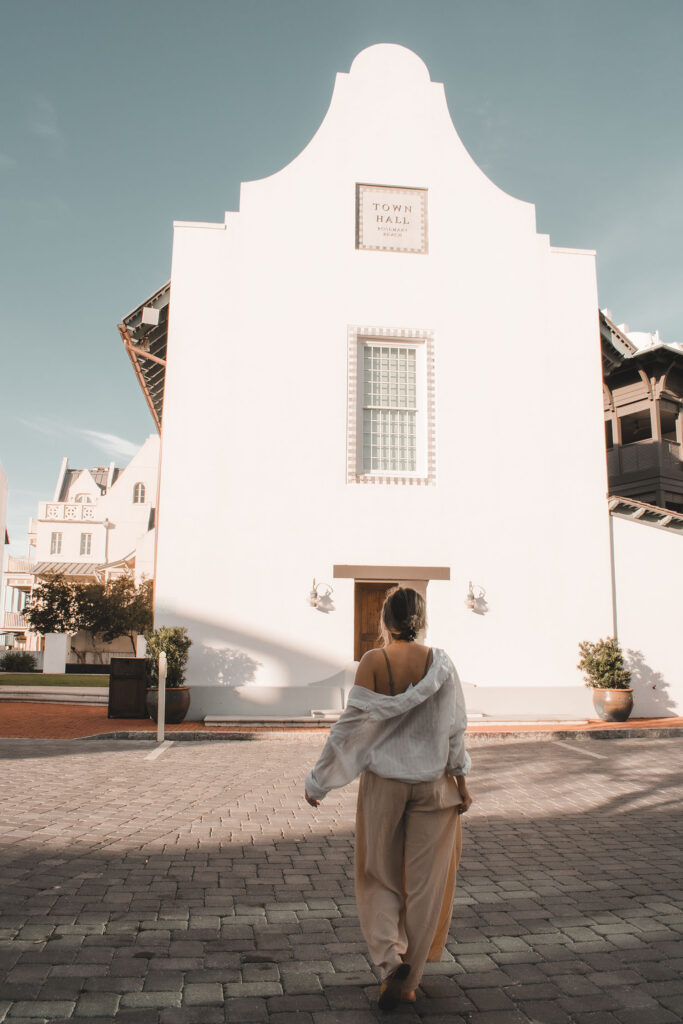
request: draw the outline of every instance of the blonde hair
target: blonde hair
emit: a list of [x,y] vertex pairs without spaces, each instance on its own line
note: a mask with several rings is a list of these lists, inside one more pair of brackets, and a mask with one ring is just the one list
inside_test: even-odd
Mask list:
[[380,636],[385,646],[391,640],[414,641],[420,632],[426,628],[426,610],[424,598],[416,590],[406,587],[396,586],[387,593],[382,610],[380,622]]

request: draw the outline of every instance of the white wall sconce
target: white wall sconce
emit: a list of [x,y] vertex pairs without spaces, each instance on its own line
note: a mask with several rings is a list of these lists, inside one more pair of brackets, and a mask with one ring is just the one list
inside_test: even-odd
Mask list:
[[486,592],[484,588],[480,586],[472,584],[472,581],[469,581],[467,594],[464,604],[471,610],[476,610],[478,606],[478,602],[482,602],[485,600]]
[[313,578],[312,588],[308,597],[308,602],[311,606],[324,613],[328,613],[336,609],[332,599],[333,589],[329,584],[322,582],[318,582]]

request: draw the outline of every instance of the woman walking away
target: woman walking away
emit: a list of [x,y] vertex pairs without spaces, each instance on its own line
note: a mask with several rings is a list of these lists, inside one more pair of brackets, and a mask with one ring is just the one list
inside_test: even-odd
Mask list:
[[368,651],[360,662],[346,709],[332,729],[317,764],[306,776],[306,800],[315,807],[331,789],[342,787],[361,774],[356,817],[355,882],[360,924],[371,958],[381,971],[382,981],[378,1002],[381,1009],[392,1010],[400,1001],[413,1002],[426,960],[440,961],[450,924],[461,843],[460,815],[472,805],[465,778],[471,764],[463,743],[467,721],[461,685],[451,660],[442,649],[429,649],[416,641],[426,627],[424,600],[414,589],[398,587],[387,593],[380,624],[385,647]]

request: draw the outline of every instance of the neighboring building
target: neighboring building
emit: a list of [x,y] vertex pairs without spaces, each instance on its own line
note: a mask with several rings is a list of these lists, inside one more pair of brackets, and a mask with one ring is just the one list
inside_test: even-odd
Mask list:
[[92,469],[71,469],[65,457],[62,462],[52,500],[39,503],[38,514],[29,524],[29,558],[9,557],[6,578],[6,592],[3,628],[16,634],[17,640],[31,650],[40,649],[40,638],[29,634],[24,611],[37,580],[51,574],[62,574],[70,579],[84,582],[102,580],[130,570],[138,581],[154,576],[155,521],[158,479],[159,437],[153,434],[149,436],[138,452],[123,470],[113,464]]
[[609,487],[610,493],[637,499],[648,504],[683,513],[683,345],[662,343],[658,333],[630,332],[627,325],[614,326],[606,309],[600,315],[603,356],[604,399]]
[[[185,625],[193,640],[188,668],[193,714],[294,715],[341,706],[358,656],[376,642],[379,606],[387,586],[404,581],[426,593],[430,642],[450,651],[465,682],[471,710],[509,718],[582,717],[591,714],[590,696],[576,668],[578,641],[604,636],[617,628],[620,608],[628,615],[626,643],[642,638],[642,679],[656,679],[658,627],[674,619],[638,592],[628,571],[631,552],[657,576],[662,549],[680,563],[682,516],[663,517],[618,501],[608,515],[595,253],[560,247],[536,232],[534,206],[504,194],[475,166],[453,128],[444,93],[415,54],[399,46],[381,45],[364,50],[337,80],[329,111],[312,141],[292,163],[269,178],[243,184],[239,212],[227,212],[224,223],[175,223],[171,282],[125,319],[119,328],[156,423],[163,430],[155,625]],[[665,681],[683,707],[683,675],[672,660]],[[653,707],[648,681],[636,695],[636,713]],[[614,370],[632,345],[618,337]],[[612,579],[625,579],[626,594],[617,596]]]

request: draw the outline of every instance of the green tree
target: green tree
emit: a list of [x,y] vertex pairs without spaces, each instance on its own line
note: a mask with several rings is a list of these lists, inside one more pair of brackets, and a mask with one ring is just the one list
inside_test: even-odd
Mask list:
[[[101,653],[103,645],[122,637],[128,638],[135,653],[136,636],[150,629],[153,622],[152,599],[152,580],[146,580],[137,587],[132,575],[127,573],[105,583],[73,583],[58,575],[44,578],[34,592],[32,601],[26,613],[31,628],[41,634],[57,632],[73,635],[82,630],[89,635],[94,653]],[[86,651],[76,650],[77,655],[83,660]]]
[[25,614],[32,630],[42,635],[50,633],[62,633],[75,634],[79,628],[77,621],[77,606],[74,583],[66,579],[61,575],[57,574],[40,579],[40,583],[34,588],[31,601],[25,610]]

